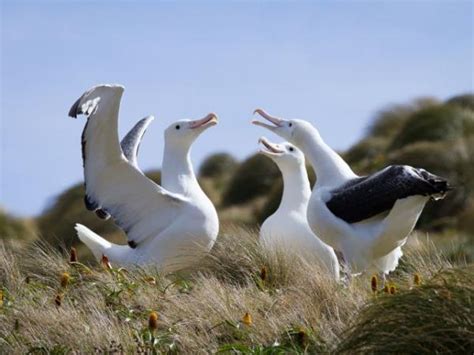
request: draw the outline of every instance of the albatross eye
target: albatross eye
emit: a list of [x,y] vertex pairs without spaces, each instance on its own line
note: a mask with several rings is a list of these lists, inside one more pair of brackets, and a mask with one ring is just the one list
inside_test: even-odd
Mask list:
[[176,125],[175,127],[177,131],[178,130],[180,129],[180,125]]
[[290,121],[289,126],[289,127],[293,127],[291,126],[293,125]]
[[289,151],[292,152],[294,151],[294,148],[293,147],[289,147]]

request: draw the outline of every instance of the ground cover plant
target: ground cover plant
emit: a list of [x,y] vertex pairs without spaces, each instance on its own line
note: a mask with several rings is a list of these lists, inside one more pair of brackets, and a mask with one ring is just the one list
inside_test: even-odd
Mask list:
[[36,244],[26,248],[19,248],[10,242],[0,245],[0,352],[56,354],[80,352],[115,353],[243,353],[248,354],[381,352],[388,349],[397,353],[449,352],[470,354],[474,349],[474,293],[473,266],[462,257],[456,257],[434,245],[424,235],[412,237],[399,268],[384,286],[378,278],[363,274],[349,283],[330,280],[318,267],[284,251],[265,252],[256,244],[256,231],[233,227],[222,234],[216,246],[199,268],[163,276],[154,268],[137,269],[119,268],[105,260],[98,264],[84,265],[74,251],[60,252],[46,244]]

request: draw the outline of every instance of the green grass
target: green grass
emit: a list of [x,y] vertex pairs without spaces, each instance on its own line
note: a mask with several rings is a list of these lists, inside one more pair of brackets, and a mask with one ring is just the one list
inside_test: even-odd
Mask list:
[[[394,296],[380,291],[376,296],[371,290],[370,275],[360,275],[348,286],[328,279],[317,267],[283,251],[268,253],[260,249],[255,241],[255,232],[234,227],[222,235],[210,256],[196,269],[163,276],[153,268],[128,270],[114,267],[110,270],[99,265],[91,266],[69,262],[68,257],[45,245],[18,248],[8,244],[0,245],[0,287],[3,297],[0,313],[0,353],[60,354],[77,352],[128,353],[194,353],[199,352],[260,354],[358,352],[434,353],[447,350],[468,353],[474,350],[473,306],[474,286],[473,268],[462,261],[449,260],[435,246],[415,239],[407,248],[401,265],[390,281],[397,287]],[[148,318],[153,310],[159,315],[157,329],[149,329]],[[421,286],[412,285],[415,271],[421,276]],[[251,315],[251,325],[242,320],[246,312]]]

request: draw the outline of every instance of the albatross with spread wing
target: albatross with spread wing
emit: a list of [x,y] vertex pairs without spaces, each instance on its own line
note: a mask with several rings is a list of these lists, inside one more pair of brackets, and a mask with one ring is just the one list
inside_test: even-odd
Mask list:
[[214,206],[199,186],[192,167],[189,155],[190,148],[195,139],[204,131],[217,123],[217,115],[211,114],[199,120],[181,120],[168,127],[165,133],[165,145],[173,148],[165,149],[164,163],[170,164],[169,170],[178,177],[173,183],[173,191],[166,189],[147,178],[136,165],[135,157],[140,139],[149,121],[144,121],[132,131],[127,145],[127,137],[120,146],[118,138],[118,116],[120,103],[124,88],[119,85],[101,85],[93,88],[82,95],[76,102],[69,113],[73,118],[82,113],[87,116],[87,123],[82,134],[82,143],[86,192],[86,201],[93,207],[104,211],[111,216],[127,235],[128,245],[116,245],[107,241],[84,226],[76,225],[79,238],[90,248],[97,259],[106,254],[111,262],[119,264],[154,264],[169,272],[193,265],[214,245],[218,232],[218,218]]

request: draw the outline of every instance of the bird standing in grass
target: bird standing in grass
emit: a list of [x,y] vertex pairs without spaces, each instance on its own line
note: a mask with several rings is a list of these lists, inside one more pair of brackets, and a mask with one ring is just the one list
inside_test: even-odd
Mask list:
[[[113,218],[115,222],[127,235],[128,245],[116,245],[107,241],[82,225],[76,225],[78,236],[91,250],[98,260],[105,254],[113,264],[154,264],[166,271],[172,271],[195,265],[212,247],[217,237],[219,224],[216,211],[212,203],[200,188],[194,173],[189,154],[191,145],[200,134],[217,123],[217,115],[211,114],[199,120],[181,120],[171,125],[165,132],[166,143],[164,165],[168,164],[168,173],[178,177],[166,183],[174,188],[166,189],[147,178],[136,165],[132,158],[138,149],[135,145],[130,146],[131,156],[125,146],[120,144],[118,138],[118,116],[120,103],[124,88],[119,85],[101,85],[93,88],[82,95],[71,108],[69,115],[75,117],[80,114],[87,115],[87,123],[82,134],[82,144],[86,193],[86,201],[91,209],[97,208]],[[138,130],[140,138],[143,132]],[[164,175],[163,180],[170,179]]]
[[430,199],[437,200],[443,198],[450,188],[446,180],[425,170],[403,165],[390,166],[369,176],[357,176],[340,156],[324,142],[317,129],[307,121],[295,119],[284,119],[272,116],[258,108],[256,112],[270,123],[253,121],[254,124],[264,127],[299,147],[310,161],[317,175],[317,180],[312,192],[307,213],[309,224],[314,233],[326,243],[342,253],[345,262],[353,274],[370,269],[379,270],[383,275],[395,269],[402,254],[401,248],[405,243],[409,234],[413,229],[425,205]]
[[260,241],[263,246],[272,249],[279,249],[291,252],[312,261],[317,261],[334,279],[339,280],[339,264],[334,250],[329,246],[321,241],[311,230],[308,224],[306,216],[307,208],[311,194],[311,189],[305,165],[305,159],[303,153],[290,143],[274,144],[263,137],[259,141],[263,146],[260,152],[272,159],[280,169],[283,179],[283,195],[277,211],[266,219],[260,228]]

